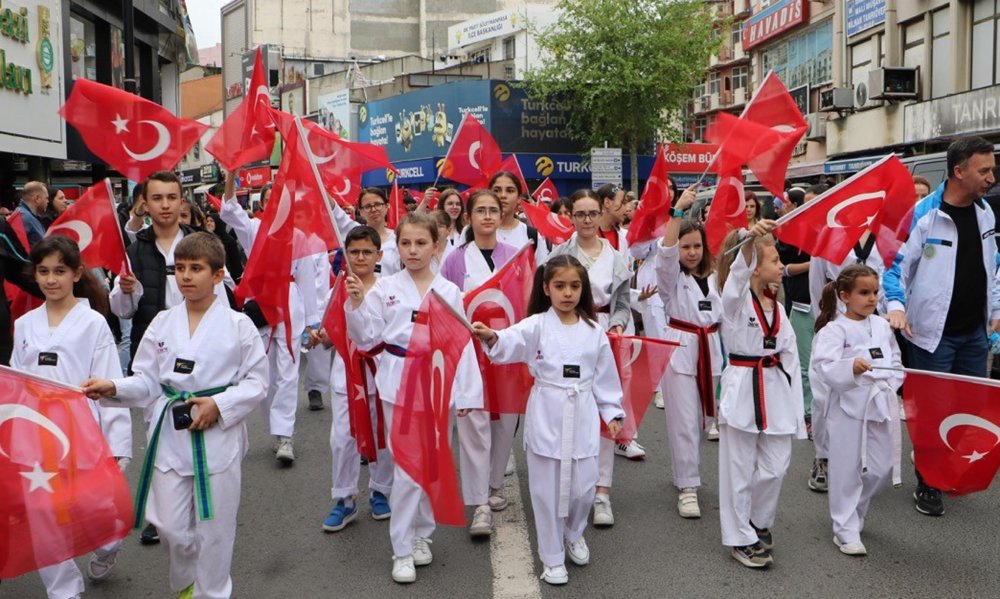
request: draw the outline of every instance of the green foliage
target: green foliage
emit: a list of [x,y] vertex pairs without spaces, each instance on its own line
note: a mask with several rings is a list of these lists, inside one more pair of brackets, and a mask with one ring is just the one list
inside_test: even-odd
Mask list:
[[651,142],[662,137],[679,138],[680,115],[692,96],[692,90],[704,78],[710,55],[718,52],[723,38],[720,31],[728,33],[729,23],[714,20],[708,3],[698,0],[562,0],[558,6],[561,16],[557,22],[535,34],[545,62],[525,75],[525,86],[532,97],[558,98],[571,107],[568,126],[572,135],[596,148],[606,141],[612,146],[621,147],[634,154]]

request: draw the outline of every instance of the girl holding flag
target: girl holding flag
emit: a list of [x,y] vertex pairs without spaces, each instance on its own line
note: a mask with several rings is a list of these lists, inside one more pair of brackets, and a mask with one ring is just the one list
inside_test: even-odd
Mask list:
[[781,485],[790,463],[792,438],[806,438],[799,360],[794,330],[785,320],[782,307],[771,291],[781,283],[783,267],[770,232],[776,223],[763,219],[749,231],[753,239],[739,251],[732,251],[749,233],[745,230],[732,231],[726,238],[716,277],[722,289],[722,337],[729,361],[721,376],[719,472],[720,521],[723,545],[732,547],[732,557],[748,568],[762,568],[772,564],[773,537],[770,529],[774,523]]
[[[506,508],[508,503],[503,490],[503,479],[508,458],[511,453],[518,420],[518,414],[500,414],[495,421],[487,410],[475,410],[457,423],[460,440],[460,467],[464,498],[467,505],[476,506],[469,532],[473,536],[489,536],[492,531],[492,511],[500,511]],[[470,226],[466,231],[464,244],[457,247],[444,262],[441,275],[467,294],[484,283],[517,254],[518,249],[497,241],[496,232],[501,215],[501,204],[496,194],[488,190],[479,190],[472,193],[469,199]]]
[[[122,371],[114,338],[104,316],[108,309],[108,300],[101,286],[83,266],[77,243],[59,234],[44,238],[32,247],[30,261],[35,280],[45,297],[45,304],[21,316],[14,324],[14,346],[11,361],[12,368],[76,386],[91,377],[119,377]],[[95,402],[87,402],[122,469],[126,468],[132,456],[131,418],[128,408],[101,407]],[[84,593],[84,578],[72,559],[38,570],[50,599],[70,599]],[[122,542],[116,541],[95,551],[88,562],[87,573],[91,580],[104,580],[115,565]]]
[[[368,290],[356,275],[348,275],[345,280],[349,299],[345,306],[348,334],[360,350],[370,352],[382,344],[384,351],[375,381],[382,403],[387,427],[391,427],[394,409],[407,391],[401,386],[407,348],[413,329],[413,324],[425,296],[434,290],[457,312],[462,313],[461,291],[452,283],[431,270],[431,262],[440,242],[436,222],[422,214],[409,214],[401,220],[396,233],[397,248],[405,270],[380,279]],[[416,581],[416,567],[430,564],[433,559],[429,539],[435,528],[435,522],[427,494],[408,473],[396,463],[391,498],[390,536],[393,548],[392,579],[400,584]],[[465,349],[452,382],[452,400],[459,416],[465,416],[473,409],[482,408],[482,380],[471,343]],[[390,441],[390,452],[395,451]]]
[[655,259],[658,290],[668,318],[665,339],[682,343],[668,365],[668,375],[660,381],[665,407],[667,436],[671,451],[673,482],[678,491],[678,512],[682,518],[700,518],[697,490],[701,483],[699,470],[700,456],[700,443],[706,419],[715,419],[716,407],[715,391],[723,363],[718,330],[722,314],[722,303],[704,228],[682,217],[697,197],[693,186],[681,195],[673,208]]
[[589,564],[590,552],[583,535],[598,478],[599,421],[603,419],[613,437],[619,433],[625,416],[621,406],[622,388],[607,336],[595,317],[592,289],[587,270],[573,255],[556,255],[537,271],[529,305],[529,317],[504,330],[494,331],[479,322],[473,324],[476,336],[487,346],[490,359],[497,363],[526,363],[535,379],[527,405],[524,440],[528,464],[529,484],[540,557],[544,567],[542,579],[550,584],[559,585],[569,582],[565,562],[567,550],[571,561],[580,566]]

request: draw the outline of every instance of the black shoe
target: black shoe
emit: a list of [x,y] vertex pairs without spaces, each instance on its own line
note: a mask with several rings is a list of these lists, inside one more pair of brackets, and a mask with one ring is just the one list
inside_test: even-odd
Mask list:
[[941,495],[941,491],[925,485],[920,484],[914,492],[915,509],[921,513],[930,516],[940,516],[944,514],[944,508]]
[[143,530],[140,536],[140,543],[143,545],[152,545],[159,544],[160,540],[156,527],[149,523]]
[[368,459],[365,456],[361,456],[360,459],[360,464],[363,465],[368,465],[369,463]]
[[322,396],[320,392],[316,390],[309,390],[308,393],[308,408],[312,411],[316,411],[323,410],[324,406]]
[[751,520],[750,524],[754,529],[758,537],[758,544],[765,550],[769,552],[773,547],[773,536],[770,529],[764,528],[762,529],[755,526]]
[[769,554],[758,553],[755,546],[739,546],[732,548],[731,556],[746,567],[751,568],[766,568],[774,561]]

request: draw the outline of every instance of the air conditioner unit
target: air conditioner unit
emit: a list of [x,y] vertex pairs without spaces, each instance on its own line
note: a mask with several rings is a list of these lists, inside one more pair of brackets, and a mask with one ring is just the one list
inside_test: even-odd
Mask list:
[[870,94],[870,88],[867,82],[863,81],[858,81],[854,87],[854,108],[857,110],[862,110],[881,106],[882,103],[873,99]]
[[854,108],[854,91],[850,88],[832,88],[820,92],[819,111],[824,112],[829,112],[843,110],[849,110]]
[[806,120],[808,127],[805,137],[806,140],[815,141],[826,139],[826,127],[827,123],[826,114],[820,112],[817,112],[806,115]]
[[918,95],[918,73],[916,68],[892,67],[883,67],[868,72],[868,86],[871,99],[916,99]]

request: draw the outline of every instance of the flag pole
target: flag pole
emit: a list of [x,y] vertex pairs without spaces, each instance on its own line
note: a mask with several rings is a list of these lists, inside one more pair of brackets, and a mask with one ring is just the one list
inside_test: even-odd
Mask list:
[[302,145],[308,158],[315,181],[320,190],[323,197],[323,202],[339,245],[342,248],[344,255],[343,263],[349,275],[355,275],[346,256],[347,252],[343,236],[338,226],[331,204],[331,199],[324,185],[316,163],[315,158],[307,142],[307,134],[302,124],[300,116],[295,116],[294,119],[297,129],[299,137],[299,141]]
[[[126,251],[126,247],[122,233],[121,227],[115,227],[122,245],[123,252],[125,255],[124,268],[125,266],[125,274],[129,275],[133,274],[128,256]],[[115,207],[113,191],[109,178],[105,178],[103,182],[105,183],[108,198],[111,206],[112,214],[117,214],[116,205]]]
[[457,319],[462,323],[467,330],[475,336],[475,330],[469,322],[466,316],[457,311],[454,307],[450,305],[446,299],[435,289],[430,290],[452,314]]
[[83,394],[83,389],[79,387],[22,370],[17,370],[7,366],[0,365],[0,373],[4,373],[16,376],[30,379],[35,381],[54,386],[70,391]]

